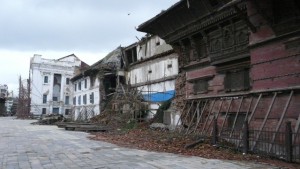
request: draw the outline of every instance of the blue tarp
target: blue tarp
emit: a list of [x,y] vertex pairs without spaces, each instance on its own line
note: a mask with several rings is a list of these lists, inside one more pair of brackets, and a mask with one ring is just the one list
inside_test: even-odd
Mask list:
[[168,100],[175,96],[175,90],[170,90],[172,91],[160,92],[148,94],[143,95],[143,96],[146,101],[155,102],[163,102]]

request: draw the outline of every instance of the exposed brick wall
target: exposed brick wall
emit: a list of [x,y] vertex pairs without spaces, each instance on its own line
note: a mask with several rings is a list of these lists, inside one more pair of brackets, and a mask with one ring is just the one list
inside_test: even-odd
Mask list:
[[[288,87],[299,86],[300,82],[300,49],[297,45],[297,43],[299,47],[300,40],[294,39],[294,37],[278,38],[272,29],[272,24],[266,21],[266,16],[262,16],[253,1],[248,1],[248,15],[250,20],[257,28],[257,32],[251,33],[249,38],[249,42],[251,47],[250,51],[251,59],[251,64],[250,75],[252,82],[252,90],[259,90],[279,88],[284,88]],[[260,9],[266,14],[264,15],[272,16],[272,3],[268,3],[269,0],[264,1],[259,1],[259,5]],[[289,43],[294,43],[292,48],[290,48],[286,45]],[[300,38],[300,34],[295,36]],[[264,41],[268,41],[264,43],[259,43]]]
[[178,74],[175,84],[176,96],[175,95],[176,109],[178,110],[182,110],[184,106],[185,102],[184,101],[186,97],[186,77],[185,72],[182,72]]

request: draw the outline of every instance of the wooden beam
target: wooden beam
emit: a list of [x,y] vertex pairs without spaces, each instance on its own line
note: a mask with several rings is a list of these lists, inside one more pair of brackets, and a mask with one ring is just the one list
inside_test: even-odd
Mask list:
[[255,113],[258,105],[262,97],[262,93],[260,93],[260,94],[253,109],[251,114],[248,120],[248,124],[250,124],[251,121],[254,116]]
[[206,119],[201,132],[202,135],[204,131],[207,123],[209,119],[210,115],[213,110],[215,102],[216,99],[214,99],[210,110],[208,115]]
[[242,105],[244,97],[242,95],[241,99],[237,112],[235,117],[233,125],[231,130],[230,137],[231,139],[232,135],[233,131],[234,131],[237,119]]
[[281,117],[276,127],[275,133],[273,133],[271,144],[271,146],[269,148],[268,153],[269,151],[269,154],[272,149],[277,133],[282,124],[283,121],[285,117],[285,115],[289,106],[291,100],[293,95],[293,89],[290,93],[289,97],[287,101],[283,111],[281,115]]
[[[253,97],[251,97],[251,100],[248,108],[246,114],[245,119],[244,119],[241,132],[243,132],[243,130],[245,126],[245,122],[249,123],[248,122],[248,115],[250,111],[253,99]],[[240,142],[238,143],[236,148],[238,148],[240,145],[242,141],[238,141]],[[240,140],[242,139],[242,135],[244,134],[240,134],[240,138],[239,136]]]
[[183,114],[182,113],[182,112],[185,108],[187,104],[188,101],[186,101],[183,107],[180,112],[180,114],[181,112],[180,117],[176,124],[175,129],[177,128],[179,123],[182,119]]
[[[217,113],[216,120],[217,120],[221,109],[223,104],[223,100],[222,99]],[[209,128],[210,126],[214,119],[212,119],[209,125]],[[213,130],[212,129],[210,135],[212,135]]]
[[204,111],[207,105],[208,101],[207,99],[205,102],[205,103],[204,107],[202,109],[199,117],[197,121],[197,123],[193,131],[194,134],[200,122]]
[[255,140],[254,139],[254,143],[251,149],[253,151],[260,136],[262,129],[263,129],[268,118],[272,108],[277,95],[277,92],[275,92],[272,100],[266,115],[265,116],[264,120],[259,130]]
[[188,134],[188,132],[191,126],[194,119],[196,112],[197,114],[197,110],[199,107],[199,105],[201,101],[198,101],[196,108],[194,112],[191,120],[188,126],[187,130],[185,134]]
[[221,127],[220,134],[222,132],[224,125],[227,119],[228,113],[230,109],[233,99],[232,97],[230,100],[230,102],[226,111],[225,117]]
[[[182,126],[183,124],[184,125],[184,121],[185,122],[187,118],[194,103],[194,100],[193,100],[189,109],[185,116],[184,120],[182,122]],[[182,130],[182,128],[181,128],[179,132],[183,131]],[[184,127],[184,126],[183,126],[183,127]]]

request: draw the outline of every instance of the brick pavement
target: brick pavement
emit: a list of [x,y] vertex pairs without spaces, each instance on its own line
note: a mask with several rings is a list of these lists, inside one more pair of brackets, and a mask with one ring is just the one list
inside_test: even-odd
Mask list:
[[272,168],[271,166],[264,165],[247,162],[243,162],[220,160],[206,159],[198,157],[190,157],[166,153],[151,152],[140,150],[124,148],[108,143],[90,140],[87,138],[88,134],[83,132],[66,131],[55,126],[47,126],[29,125],[33,120],[17,120],[10,117],[0,117],[0,168],[3,169],[103,169],[161,169],[191,169],[195,168],[208,169],[238,169],[245,168],[249,169]]

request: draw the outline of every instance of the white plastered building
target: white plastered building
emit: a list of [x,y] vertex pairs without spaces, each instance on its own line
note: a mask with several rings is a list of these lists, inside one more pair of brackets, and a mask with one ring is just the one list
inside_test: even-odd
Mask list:
[[66,56],[59,59],[46,59],[39,55],[34,55],[31,59],[30,65],[31,79],[31,90],[30,94],[31,98],[31,113],[36,116],[43,114],[56,114],[69,115],[72,107],[72,100],[73,96],[72,91],[73,91],[73,87],[70,80],[75,74],[78,71],[82,68],[88,66],[73,54]]

